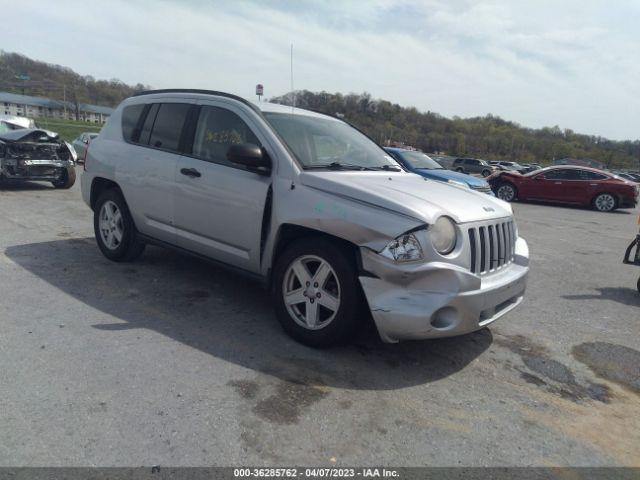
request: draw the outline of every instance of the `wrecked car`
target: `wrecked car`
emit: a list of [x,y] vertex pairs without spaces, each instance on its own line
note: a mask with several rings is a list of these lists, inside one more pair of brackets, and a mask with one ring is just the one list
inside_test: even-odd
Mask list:
[[483,328],[517,307],[523,299],[529,267],[527,243],[520,236],[509,204],[492,196],[407,173],[380,147],[345,121],[309,111],[263,102],[255,104],[227,93],[195,90],[146,91],[122,102],[88,150],[81,182],[83,199],[93,210],[96,245],[108,259],[119,262],[135,260],[149,243],[171,248],[232,268],[264,282],[272,293],[277,317],[285,331],[297,340],[312,346],[326,346],[348,341],[370,312],[381,338],[387,342],[461,335]]
[[75,182],[74,153],[71,147],[54,133],[49,131],[35,128],[22,128],[0,132],[0,181],[9,179],[14,180],[50,181],[55,188],[64,189],[71,188]]

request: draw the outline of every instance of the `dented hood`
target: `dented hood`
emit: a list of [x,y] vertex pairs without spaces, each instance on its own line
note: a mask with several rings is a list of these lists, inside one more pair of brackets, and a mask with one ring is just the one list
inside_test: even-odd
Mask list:
[[333,171],[329,172],[304,172],[300,174],[300,182],[305,186],[395,212],[417,219],[431,225],[440,215],[447,215],[458,223],[479,221],[511,216],[512,210],[509,204],[492,196],[463,187],[430,180],[415,174],[403,172],[388,172]]

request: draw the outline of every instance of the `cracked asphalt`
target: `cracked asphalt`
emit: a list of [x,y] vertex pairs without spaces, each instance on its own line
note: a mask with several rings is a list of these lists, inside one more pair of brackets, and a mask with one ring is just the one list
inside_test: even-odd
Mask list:
[[635,287],[640,269],[620,263],[625,248],[635,235],[638,210],[604,214],[582,209],[515,203],[514,207],[520,234],[528,240],[532,255],[532,269],[525,303],[490,328],[460,338],[382,345],[371,328],[365,328],[352,345],[332,350],[312,350],[290,340],[277,325],[268,297],[258,284],[195,259],[152,247],[134,264],[113,264],[101,256],[93,238],[91,211],[81,202],[78,186],[63,192],[39,183],[1,185],[0,191],[0,466],[209,466],[218,465],[561,466],[640,465],[640,297]]

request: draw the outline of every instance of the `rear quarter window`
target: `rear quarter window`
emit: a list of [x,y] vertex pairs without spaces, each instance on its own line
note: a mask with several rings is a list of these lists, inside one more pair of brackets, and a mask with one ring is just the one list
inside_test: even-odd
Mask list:
[[140,117],[144,110],[145,106],[144,104],[140,104],[136,105],[132,105],[124,107],[122,114],[122,131],[125,141],[130,142],[133,140],[136,128],[138,124]]

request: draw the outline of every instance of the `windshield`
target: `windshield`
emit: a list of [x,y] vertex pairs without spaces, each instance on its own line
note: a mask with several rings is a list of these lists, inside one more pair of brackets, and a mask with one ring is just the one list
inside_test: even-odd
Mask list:
[[360,169],[393,167],[399,169],[397,163],[383,150],[364,135],[344,122],[324,118],[282,113],[265,112],[264,115],[271,125],[282,138],[304,168],[317,168],[342,166]]
[[423,153],[415,151],[397,151],[398,155],[410,165],[414,169],[444,169],[441,165],[427,155]]

